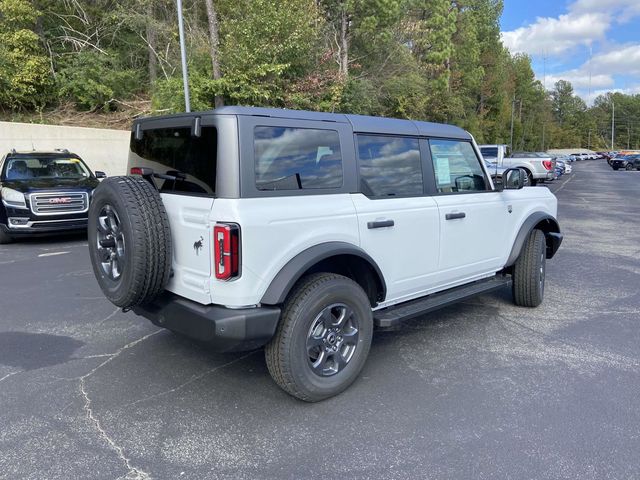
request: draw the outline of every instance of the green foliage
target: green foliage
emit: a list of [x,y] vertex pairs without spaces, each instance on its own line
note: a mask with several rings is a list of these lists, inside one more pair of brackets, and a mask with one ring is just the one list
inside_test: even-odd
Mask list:
[[63,62],[57,80],[60,96],[68,98],[75,102],[79,108],[91,110],[98,109],[109,110],[114,108],[113,101],[126,97],[131,90],[131,86],[137,84],[140,80],[139,71],[123,68],[115,54],[102,53],[95,50],[84,50],[70,57],[68,61]]
[[[610,144],[612,103],[616,108],[615,146],[637,147],[640,142],[640,96],[609,94],[598,98],[589,109],[565,81],[547,93],[533,73],[529,56],[510,54],[501,43],[499,22],[504,0],[214,0],[219,43],[214,63],[206,2],[183,1],[189,70],[191,106],[194,110],[212,109],[216,97],[226,103],[389,116],[453,123],[470,131],[480,143],[512,143],[516,149],[535,150],[566,146],[588,146],[602,148]],[[0,0],[0,109],[38,111],[48,104],[70,100],[82,109],[110,111],[131,97],[150,98],[154,111],[183,111],[184,101],[175,2],[168,0]],[[213,79],[212,63],[220,66],[221,78]]]
[[28,0],[0,0],[0,107],[15,109],[26,108],[41,108],[51,100],[51,92],[52,82],[48,59],[43,53],[39,41],[38,35],[32,30],[40,14]]

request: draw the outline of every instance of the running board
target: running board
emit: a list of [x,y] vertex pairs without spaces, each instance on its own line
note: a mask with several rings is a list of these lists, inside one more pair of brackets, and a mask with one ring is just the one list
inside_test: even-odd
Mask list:
[[511,276],[497,275],[496,276],[474,282],[429,295],[425,297],[410,301],[373,312],[374,325],[378,327],[385,328],[397,326],[403,321],[424,314],[429,313],[473,296],[502,288],[511,285]]

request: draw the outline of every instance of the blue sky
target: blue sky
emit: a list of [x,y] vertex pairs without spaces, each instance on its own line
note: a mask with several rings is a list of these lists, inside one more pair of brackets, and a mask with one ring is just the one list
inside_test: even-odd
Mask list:
[[577,93],[589,103],[598,95],[610,91],[619,91],[632,94],[640,94],[640,0],[504,0],[505,5],[501,25],[503,41],[512,53],[522,52],[530,55],[538,80],[546,82],[546,89],[552,89],[555,82],[560,79],[571,81]]

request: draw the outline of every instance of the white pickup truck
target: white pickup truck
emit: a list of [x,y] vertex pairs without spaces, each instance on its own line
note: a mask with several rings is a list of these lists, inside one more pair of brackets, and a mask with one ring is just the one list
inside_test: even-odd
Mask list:
[[544,153],[538,152],[519,152],[511,155],[509,145],[503,145],[495,144],[493,145],[478,145],[484,159],[488,164],[488,169],[491,170],[491,164],[495,165],[499,168],[514,168],[518,167],[525,170],[529,179],[529,184],[534,186],[539,182],[554,180],[555,158]]

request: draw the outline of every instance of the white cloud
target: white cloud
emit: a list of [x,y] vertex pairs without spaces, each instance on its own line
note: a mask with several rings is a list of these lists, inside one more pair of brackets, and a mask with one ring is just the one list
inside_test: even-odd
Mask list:
[[592,60],[592,71],[604,71],[615,74],[636,75],[640,75],[640,44],[628,44],[611,51],[594,56]]
[[640,15],[640,2],[637,0],[578,0],[569,6],[571,11],[576,13],[600,11],[609,12],[615,12],[615,17],[618,22],[623,23],[627,22],[635,17]]
[[543,53],[551,55],[558,55],[572,50],[576,47],[583,45],[589,46],[595,41],[605,38],[605,34],[611,23],[608,13],[596,12],[594,13],[581,13],[577,14],[571,13],[555,18],[537,18],[536,22],[526,27],[522,27],[512,31],[502,33],[503,42],[512,53],[526,53],[534,55],[539,55]]
[[577,94],[583,98],[588,105],[592,105],[594,101],[598,96],[607,94],[608,93],[622,93],[628,95],[635,95],[640,94],[640,84],[630,87],[622,89],[618,88],[610,89],[600,89],[592,91],[590,95],[589,95],[588,91],[578,91]]
[[615,82],[612,75],[606,74],[593,74],[593,71],[590,80],[589,76],[588,67],[585,69],[583,68],[570,70],[568,71],[555,74],[548,74],[546,77],[546,85],[547,89],[552,89],[554,84],[558,81],[561,80],[569,81],[575,89],[602,88],[613,86]]

